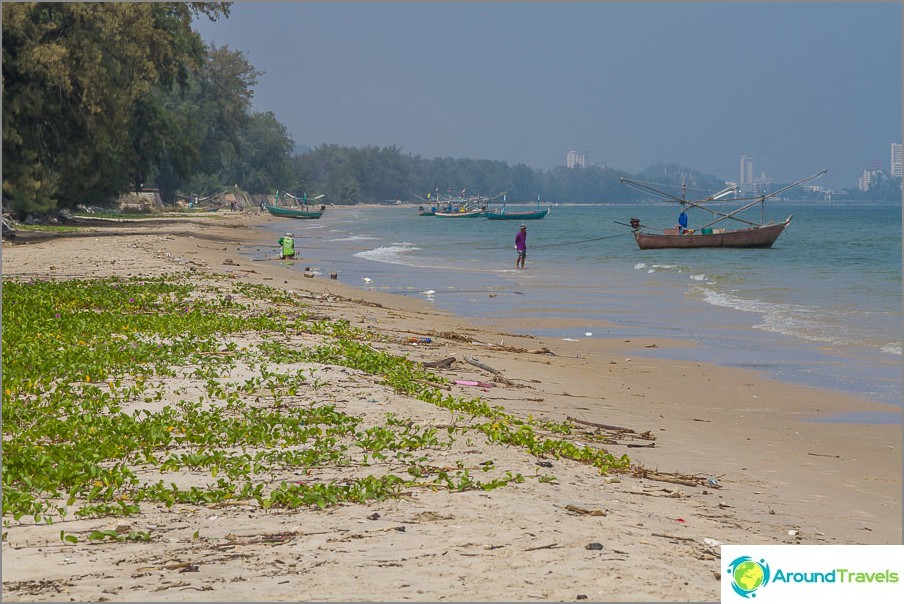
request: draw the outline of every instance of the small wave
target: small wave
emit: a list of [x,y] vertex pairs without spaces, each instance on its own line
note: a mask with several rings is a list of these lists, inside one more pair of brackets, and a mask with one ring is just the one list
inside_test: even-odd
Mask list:
[[367,236],[362,236],[355,235],[351,236],[331,239],[325,240],[328,242],[341,242],[356,241],[375,240],[379,239],[377,237]]
[[691,280],[699,281],[703,281],[707,278],[705,274],[694,274],[689,276]]
[[413,244],[407,243],[399,243],[388,246],[383,246],[370,250],[358,252],[353,255],[356,257],[391,264],[411,264],[411,259],[404,256],[420,249]]
[[647,267],[646,263],[642,262],[635,264],[634,269],[639,270]]
[[851,330],[851,317],[846,313],[840,313],[803,305],[768,302],[741,298],[728,293],[706,289],[702,291],[704,301],[715,306],[760,314],[763,322],[752,325],[753,328],[794,337],[810,341],[838,345],[859,345],[881,350],[890,354],[901,354],[901,345],[896,343],[881,345],[878,342],[881,335],[875,331],[870,333],[861,328]]

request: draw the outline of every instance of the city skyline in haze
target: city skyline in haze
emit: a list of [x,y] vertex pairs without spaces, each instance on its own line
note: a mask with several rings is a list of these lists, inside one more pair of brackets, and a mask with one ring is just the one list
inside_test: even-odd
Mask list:
[[657,163],[674,163],[728,180],[739,180],[739,156],[753,157],[756,173],[765,172],[775,181],[793,181],[828,167],[819,184],[836,188],[855,187],[862,170],[877,160],[887,164],[889,144],[902,141],[902,12],[901,3],[623,2],[387,3],[241,2],[233,4],[231,17],[212,23],[202,16],[194,24],[207,42],[242,52],[260,72],[253,102],[254,111],[272,111],[298,144],[313,148],[322,145],[397,147],[412,155],[496,160],[546,170],[565,163],[569,150],[584,152],[587,162],[635,173]]

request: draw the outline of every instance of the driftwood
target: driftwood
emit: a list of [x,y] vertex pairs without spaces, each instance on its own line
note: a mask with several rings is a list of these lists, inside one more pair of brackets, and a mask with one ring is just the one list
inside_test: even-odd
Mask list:
[[478,361],[472,357],[468,356],[464,356],[465,360],[469,363],[491,373],[495,375],[496,374],[500,373],[499,370],[493,368],[483,363]]
[[630,433],[636,432],[632,429],[617,426],[598,423],[582,420],[569,416],[566,419],[575,423],[604,429]]
[[500,371],[489,366],[469,356],[464,357],[468,363],[478,367],[494,375],[493,381],[506,384],[507,385],[514,385],[511,381],[502,376]]
[[413,381],[425,385],[445,390],[451,390],[451,386],[448,384],[432,382],[425,380],[418,379],[414,379]]
[[441,368],[445,369],[450,368],[452,364],[456,361],[456,357],[446,357],[446,358],[436,361],[425,362],[421,363],[423,367],[436,368]]

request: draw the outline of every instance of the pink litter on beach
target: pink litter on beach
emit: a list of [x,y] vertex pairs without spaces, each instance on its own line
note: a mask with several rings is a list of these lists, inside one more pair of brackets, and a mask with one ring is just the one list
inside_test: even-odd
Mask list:
[[494,387],[495,384],[476,381],[464,380],[456,380],[454,384],[465,386],[475,386],[483,388],[487,388]]

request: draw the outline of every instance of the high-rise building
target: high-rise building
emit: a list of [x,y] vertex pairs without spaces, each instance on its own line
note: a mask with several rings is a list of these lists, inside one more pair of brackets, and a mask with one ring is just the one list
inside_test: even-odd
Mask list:
[[864,169],[858,183],[858,187],[861,192],[866,192],[882,181],[884,172],[880,167],[874,165],[874,166],[868,169]]
[[754,189],[753,164],[753,158],[745,155],[742,155],[740,159],[740,177],[739,186],[742,193],[751,193]]
[[898,178],[902,177],[902,143],[891,143],[891,153],[890,174],[892,178],[898,177]]
[[585,153],[572,150],[567,153],[566,158],[566,166],[569,168],[585,168]]

